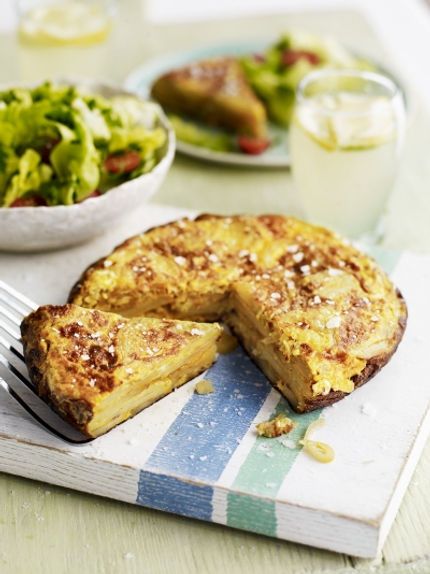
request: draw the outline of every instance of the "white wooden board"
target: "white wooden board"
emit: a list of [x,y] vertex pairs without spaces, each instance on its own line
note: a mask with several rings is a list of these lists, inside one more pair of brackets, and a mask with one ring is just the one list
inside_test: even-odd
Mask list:
[[[6,395],[0,393],[0,470],[100,495],[358,556],[373,557],[383,544],[429,431],[430,388],[426,363],[428,342],[427,325],[430,314],[430,259],[405,253],[397,261],[383,253],[382,261],[393,267],[392,276],[404,294],[409,308],[409,321],[404,339],[392,360],[375,379],[341,402],[320,412],[295,416],[299,426],[287,441],[256,438],[254,423],[289,408],[241,350],[220,358],[208,377],[215,383],[216,393],[200,398],[193,393],[194,384],[190,383],[104,436],[85,446],[70,446],[51,436],[41,428]],[[0,254],[0,277],[40,304],[64,302],[70,287],[83,269],[129,235],[184,214],[182,210],[148,205],[108,235],[89,244],[65,251],[33,255]],[[310,422],[321,416],[325,418],[326,424],[315,436],[333,445],[337,459],[330,465],[319,465],[300,450],[296,442]]]

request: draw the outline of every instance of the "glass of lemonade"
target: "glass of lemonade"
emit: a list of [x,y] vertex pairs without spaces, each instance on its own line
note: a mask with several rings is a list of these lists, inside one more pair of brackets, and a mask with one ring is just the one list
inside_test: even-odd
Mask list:
[[391,79],[378,73],[365,71],[325,69],[316,71],[306,76],[298,86],[295,111],[290,132],[290,143],[292,170],[306,216],[310,221],[324,225],[352,238],[376,234],[394,182],[403,138],[405,112],[402,92]]
[[115,7],[115,0],[18,0],[19,30],[20,39],[25,43],[41,45],[86,45],[101,42],[106,38],[110,30]]

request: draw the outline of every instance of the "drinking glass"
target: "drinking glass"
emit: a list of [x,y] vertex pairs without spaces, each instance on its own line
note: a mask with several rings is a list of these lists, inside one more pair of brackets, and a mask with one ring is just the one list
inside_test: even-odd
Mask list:
[[115,9],[115,0],[18,0],[17,4],[19,20],[19,34],[22,42],[41,45],[84,45],[97,43],[103,41],[110,32]]
[[376,236],[395,179],[403,138],[405,112],[402,92],[393,80],[379,73],[359,70],[322,69],[311,73],[302,80],[297,89],[295,110],[291,127],[290,141],[292,172],[306,216],[310,221],[329,227],[350,238]]

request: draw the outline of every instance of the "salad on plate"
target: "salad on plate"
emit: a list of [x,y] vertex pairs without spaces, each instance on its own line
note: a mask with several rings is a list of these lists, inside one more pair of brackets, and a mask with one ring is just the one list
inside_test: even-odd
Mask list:
[[257,156],[285,145],[285,130],[289,126],[294,105],[296,88],[303,77],[313,70],[325,67],[364,69],[375,69],[375,65],[356,56],[334,39],[303,32],[287,32],[268,47],[245,52],[240,49],[235,54],[227,49],[221,54],[219,50],[200,59],[184,59],[183,65],[168,69],[154,78],[150,88],[152,98],[163,106],[167,113],[180,143],[217,152]]

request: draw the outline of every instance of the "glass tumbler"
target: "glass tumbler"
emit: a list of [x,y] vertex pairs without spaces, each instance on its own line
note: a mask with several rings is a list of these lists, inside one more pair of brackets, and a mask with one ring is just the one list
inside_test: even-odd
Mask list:
[[86,45],[101,42],[107,37],[111,29],[115,8],[115,0],[18,0],[17,4],[19,20],[19,35],[21,40],[28,44],[61,46],[62,45]]
[[352,70],[323,69],[311,73],[302,80],[297,89],[295,110],[290,131],[290,143],[292,172],[306,217],[312,222],[326,226],[350,238],[356,238],[366,236],[375,238],[380,230],[381,218],[393,187],[403,140],[405,110],[402,92],[392,79],[375,72]]

